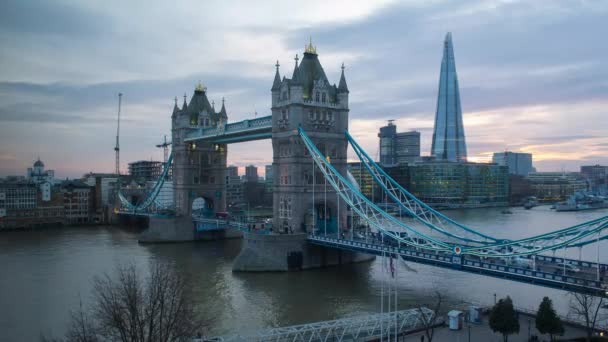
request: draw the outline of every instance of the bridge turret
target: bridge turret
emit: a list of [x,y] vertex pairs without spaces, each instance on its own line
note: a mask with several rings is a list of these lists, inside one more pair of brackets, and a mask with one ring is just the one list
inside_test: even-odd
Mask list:
[[218,112],[219,120],[220,122],[225,123],[227,122],[227,112],[225,106],[225,100],[222,96],[222,106],[219,113]]
[[[311,231],[313,226],[328,224],[330,230],[338,230],[338,220],[342,229],[346,227],[346,208],[343,202],[338,205],[336,194],[327,186],[327,202],[324,201],[323,177],[318,170],[315,176],[316,184],[315,190],[318,194],[313,205],[312,192],[313,176],[310,156],[306,152],[297,131],[298,127],[303,127],[323,153],[331,159],[332,163],[342,174],[346,175],[346,153],[347,143],[343,132],[348,128],[348,97],[339,98],[339,88],[329,83],[318,57],[316,48],[310,42],[306,47],[300,65],[297,55],[292,79],[284,78],[281,82],[278,95],[273,83],[272,130],[274,190],[273,199],[273,226],[280,231]],[[339,211],[340,219],[336,219]]]
[[337,89],[337,99],[339,104],[344,105],[345,105],[345,108],[348,108],[348,100],[349,92],[345,78],[344,71],[345,67],[343,62],[341,68],[341,76],[338,88]]
[[206,95],[207,89],[199,82],[194,91],[189,103],[184,102],[183,109],[177,113],[172,121],[173,161],[173,175],[174,201],[178,215],[190,216],[192,209],[192,202],[197,198],[203,197],[213,211],[225,211],[225,205],[224,174],[226,166],[227,148],[225,144],[214,144],[207,142],[203,143],[198,141],[187,142],[183,141],[187,133],[200,128],[216,127],[219,122],[228,120],[224,105],[219,113],[215,112]]
[[188,110],[187,109],[187,96],[185,92],[183,97],[184,99],[182,107],[182,111]]
[[271,90],[272,94],[272,108],[276,105],[279,100],[279,98],[281,90],[281,86],[282,82],[279,71],[279,67],[280,65],[278,59],[275,65],[276,69],[274,80],[273,83]]

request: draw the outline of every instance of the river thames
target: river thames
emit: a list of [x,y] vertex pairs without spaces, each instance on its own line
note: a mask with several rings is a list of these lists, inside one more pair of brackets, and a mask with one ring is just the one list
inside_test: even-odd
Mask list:
[[[241,240],[230,240],[173,244],[141,245],[137,243],[137,231],[114,227],[68,227],[41,231],[7,232],[0,234],[0,266],[2,270],[0,285],[0,341],[34,341],[45,335],[62,336],[69,321],[69,310],[78,308],[80,297],[86,306],[89,300],[94,276],[113,271],[115,265],[132,263],[145,269],[154,260],[169,261],[194,280],[192,299],[203,316],[215,318],[207,333],[213,335],[252,331],[263,328],[306,323],[380,311],[380,296],[391,276],[382,271],[380,259],[367,263],[288,273],[232,273],[232,264],[241,247]],[[409,263],[407,267],[399,262],[397,271],[398,307],[403,309],[422,304],[431,305],[434,291],[442,292],[447,302],[444,308],[464,302],[493,304],[495,292],[499,298],[510,294],[517,307],[536,309],[543,296],[550,296],[560,314],[566,314],[568,310],[567,292],[471,274]],[[501,214],[502,208],[450,211],[444,212],[457,220],[488,234],[506,238],[529,236],[572,225],[608,214],[608,210],[555,213],[547,205],[527,210],[511,207],[512,214]],[[583,248],[583,259],[596,260],[597,247]],[[608,262],[607,246],[603,243],[600,250],[600,261]],[[578,259],[578,249],[568,254]]]

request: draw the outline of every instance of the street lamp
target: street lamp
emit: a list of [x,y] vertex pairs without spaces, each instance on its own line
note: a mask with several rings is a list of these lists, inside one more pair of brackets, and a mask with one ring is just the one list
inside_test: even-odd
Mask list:
[[496,306],[497,300],[496,301],[497,296],[496,293],[494,293],[494,303]]

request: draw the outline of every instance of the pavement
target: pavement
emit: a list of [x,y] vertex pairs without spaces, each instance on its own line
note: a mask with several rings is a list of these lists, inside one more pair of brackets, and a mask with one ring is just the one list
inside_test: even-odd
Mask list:
[[[487,317],[484,317],[481,324],[470,324],[470,340],[469,335],[468,323],[463,323],[462,329],[457,331],[450,330],[446,325],[435,329],[433,338],[433,342],[492,342],[502,342],[503,338],[501,334],[493,332],[489,326]],[[509,336],[508,341],[513,342],[527,342],[529,334],[528,329],[530,325],[530,336],[534,335],[538,335],[538,341],[550,341],[549,335],[543,335],[538,332],[535,327],[535,322],[534,318],[524,315],[520,315],[520,333]],[[557,336],[561,339],[579,337],[585,336],[585,330],[567,325],[566,324],[564,336]],[[408,342],[422,342],[421,337],[425,332],[413,334],[397,340]],[[428,342],[425,336],[424,342]]]

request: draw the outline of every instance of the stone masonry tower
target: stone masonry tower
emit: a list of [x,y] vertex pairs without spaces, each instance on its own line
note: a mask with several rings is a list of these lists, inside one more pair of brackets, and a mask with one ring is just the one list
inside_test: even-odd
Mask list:
[[348,89],[344,74],[344,65],[338,86],[330,84],[320,63],[315,47],[310,42],[306,47],[301,63],[296,55],[292,78],[280,77],[278,61],[272,90],[272,132],[274,185],[273,206],[273,230],[280,232],[312,232],[313,227],[318,231],[334,232],[341,228],[346,228],[346,206],[342,200],[338,206],[337,196],[329,184],[325,185],[324,177],[316,166],[314,197],[313,205],[313,162],[297,131],[300,126],[304,129],[317,146],[330,160],[333,166],[345,176],[347,171],[347,142],[343,133],[348,127]]
[[182,109],[177,107],[177,99],[173,110],[172,121],[173,169],[174,200],[177,216],[188,216],[192,214],[192,202],[198,198],[203,198],[205,202],[204,212],[210,214],[214,212],[225,211],[225,189],[224,174],[226,167],[227,146],[225,144],[197,143],[184,142],[185,135],[193,128],[215,128],[227,122],[227,113],[223,101],[221,110],[216,112],[214,106],[210,104],[206,94],[208,90],[199,82],[188,105],[185,94]]

